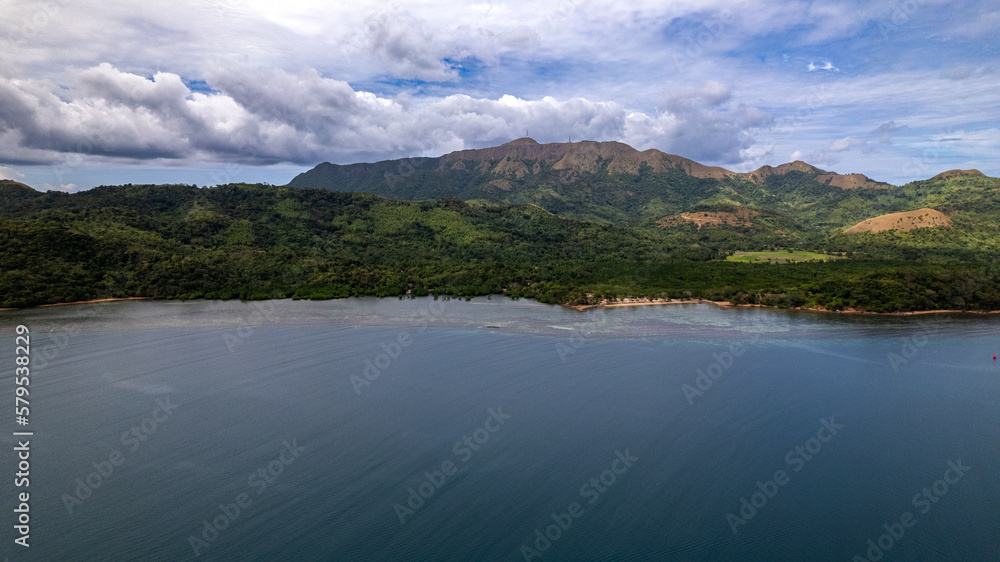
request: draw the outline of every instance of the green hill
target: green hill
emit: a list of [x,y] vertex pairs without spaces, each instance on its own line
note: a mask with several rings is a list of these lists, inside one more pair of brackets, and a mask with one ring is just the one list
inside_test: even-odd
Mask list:
[[[325,163],[295,177],[288,186],[370,193],[403,200],[448,198],[506,204],[533,204],[562,217],[662,231],[675,246],[699,244],[724,252],[794,249],[852,254],[861,257],[904,259],[937,258],[992,260],[1000,254],[993,226],[1000,217],[993,195],[1000,182],[975,170],[952,170],[929,180],[898,186],[872,180],[860,174],[835,174],[798,161],[775,167],[765,166],[749,173],[738,173],[653,150],[641,152],[618,142],[592,142],[539,144],[530,139],[521,139],[495,148],[459,151],[437,158],[419,158],[342,166]],[[905,234],[895,232],[845,236],[841,232],[865,220],[892,213],[913,211],[927,207],[950,216],[952,227],[945,232],[915,231]],[[707,216],[718,221],[699,220]]]
[[[874,202],[887,208],[906,202],[948,200],[954,227],[847,236],[814,229],[807,215],[821,212],[791,203],[803,219],[782,211],[761,210],[750,216],[754,226],[628,226],[563,218],[532,204],[515,205],[453,199],[402,201],[362,193],[239,184],[200,189],[194,186],[107,185],[75,194],[35,191],[22,185],[0,184],[0,307],[16,307],[114,297],[191,298],[332,298],[356,295],[397,296],[440,295],[465,297],[492,294],[534,298],[544,302],[583,303],[628,296],[712,299],[790,307],[801,306],[891,311],[963,308],[975,310],[1000,309],[1000,285],[982,257],[995,246],[997,208],[983,204],[997,188],[995,178],[953,176],[896,188],[880,188]],[[774,264],[725,261],[739,245],[760,244],[792,234],[817,238],[851,254],[852,259]],[[792,194],[820,188],[767,183],[798,172],[789,172],[752,185]],[[874,197],[857,188],[828,208],[850,208],[856,217],[864,211],[851,206],[854,197]],[[661,174],[696,183],[713,178],[697,178],[674,168]],[[990,240],[984,251],[973,244]]]

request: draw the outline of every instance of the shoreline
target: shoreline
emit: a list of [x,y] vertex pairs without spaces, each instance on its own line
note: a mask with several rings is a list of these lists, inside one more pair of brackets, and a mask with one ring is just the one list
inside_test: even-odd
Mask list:
[[813,312],[822,313],[879,316],[910,316],[934,314],[974,314],[978,315],[999,314],[1000,310],[982,311],[975,311],[952,309],[897,312],[873,312],[855,309],[833,310],[811,307],[797,307],[781,308],[776,306],[757,304],[743,304],[735,305],[726,301],[713,301],[701,298],[695,298],[687,300],[679,299],[669,299],[628,298],[613,302],[603,301],[595,304],[581,305],[561,304],[563,307],[579,311],[602,308],[614,308],[640,306],[650,306],[680,304],[711,304],[724,310],[731,308],[762,308],[776,310],[783,310]]
[[97,299],[82,301],[78,301],[62,303],[56,303],[32,306],[21,308],[0,308],[0,312],[15,310],[28,310],[36,308],[40,308],[77,305],[110,302],[137,300],[152,300],[152,297],[123,297],[119,298],[113,298]]
[[[603,308],[619,308],[641,306],[658,306],[680,304],[709,304],[723,309],[736,308],[763,308],[767,309],[811,312],[833,314],[865,315],[872,316],[910,316],[936,314],[972,314],[977,315],[1000,314],[1000,310],[980,311],[961,310],[955,309],[896,312],[874,312],[852,309],[837,310],[809,307],[797,307],[781,308],[776,306],[757,304],[733,304],[727,301],[713,301],[701,298],[683,299],[666,299],[627,298],[612,302],[604,301],[595,304],[579,305],[573,305],[561,302],[558,306],[578,311]],[[138,300],[158,300],[151,297],[120,297],[39,305],[21,308],[0,308],[0,312],[40,308]],[[342,300],[340,299],[323,299],[327,300]],[[206,300],[204,299],[189,299],[193,300]]]

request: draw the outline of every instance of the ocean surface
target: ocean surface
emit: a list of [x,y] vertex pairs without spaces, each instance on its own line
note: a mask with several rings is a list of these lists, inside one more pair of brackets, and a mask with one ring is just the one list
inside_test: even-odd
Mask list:
[[[879,317],[690,305],[667,305],[579,311],[506,298],[436,301],[428,298],[259,302],[117,302],[0,312],[1,473],[2,556],[10,560],[954,560],[1000,560],[1000,364],[1000,316],[946,315]],[[15,328],[20,324],[30,329],[30,415],[27,427],[15,424]],[[17,492],[30,491],[30,548],[16,545]],[[16,485],[18,431],[30,431],[30,486]]]

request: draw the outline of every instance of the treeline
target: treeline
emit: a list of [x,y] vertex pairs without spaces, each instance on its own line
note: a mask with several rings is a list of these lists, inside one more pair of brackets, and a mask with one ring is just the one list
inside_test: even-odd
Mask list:
[[729,252],[714,240],[677,240],[676,233],[564,219],[533,205],[471,204],[457,200],[400,201],[364,194],[234,183],[217,187],[128,185],[104,186],[76,194],[42,193],[10,185],[0,185],[0,307],[20,307],[103,298],[132,297],[195,299],[339,298],[353,296],[450,295],[460,297],[501,294],[553,303],[580,303],[631,296],[704,298],[781,306],[809,306],[887,311],[957,308],[1000,309],[1000,291],[990,272],[950,261],[912,263],[888,260],[768,265],[719,261]]

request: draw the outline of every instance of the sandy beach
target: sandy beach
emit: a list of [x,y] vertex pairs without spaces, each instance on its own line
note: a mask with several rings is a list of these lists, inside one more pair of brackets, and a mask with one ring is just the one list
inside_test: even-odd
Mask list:
[[[25,309],[61,306],[79,305],[97,303],[136,300],[150,300],[150,297],[124,297],[122,298],[115,298],[97,299],[85,301],[77,301],[65,303],[57,303],[33,306],[34,307],[26,307]],[[23,310],[23,309],[13,308],[0,308],[0,312],[14,310]]]
[[[709,304],[717,306],[723,309],[732,308],[766,308],[780,310],[780,307],[757,304],[745,304],[735,305],[726,301],[713,301],[699,298],[687,299],[659,299],[637,298],[627,298],[612,302],[603,302],[585,305],[576,305],[564,304],[565,307],[580,311],[598,308],[609,308],[680,304]],[[790,310],[838,314],[901,316],[937,314],[998,314],[1000,310],[988,311],[975,311],[951,309],[945,310],[933,310],[898,312],[873,312],[853,309],[833,310],[811,307],[790,307],[782,310]]]

